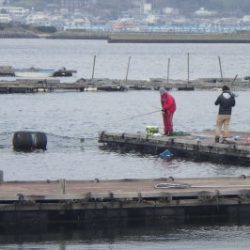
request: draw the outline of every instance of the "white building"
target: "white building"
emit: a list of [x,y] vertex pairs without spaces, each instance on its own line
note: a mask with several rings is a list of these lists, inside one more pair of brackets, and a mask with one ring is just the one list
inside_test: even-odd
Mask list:
[[166,16],[170,16],[168,17],[174,16],[178,16],[179,14],[179,9],[167,7],[166,7],[162,9],[162,13]]
[[23,17],[29,13],[29,10],[22,7],[7,7],[1,6],[0,8],[0,12],[4,12],[11,15],[11,16],[16,17]]
[[152,10],[152,5],[148,3],[145,3],[143,7],[143,10],[144,14],[149,14]]
[[10,23],[12,20],[11,16],[8,14],[0,14],[0,23]]
[[37,26],[50,26],[51,24],[50,19],[51,18],[46,15],[42,13],[39,13],[35,14],[31,14],[26,17],[26,22],[27,24],[31,24]]
[[249,23],[250,21],[250,15],[245,15],[244,17],[243,15],[242,22],[247,23]]
[[158,22],[159,18],[158,16],[154,15],[148,15],[144,20],[145,23],[150,24],[156,24]]
[[91,24],[88,18],[75,18],[70,21],[67,21],[64,27],[64,30],[85,29],[89,28],[91,25]]
[[204,16],[202,17],[207,16],[211,16],[217,13],[215,12],[206,10],[204,7],[201,7],[199,10],[195,11],[195,15],[198,16]]

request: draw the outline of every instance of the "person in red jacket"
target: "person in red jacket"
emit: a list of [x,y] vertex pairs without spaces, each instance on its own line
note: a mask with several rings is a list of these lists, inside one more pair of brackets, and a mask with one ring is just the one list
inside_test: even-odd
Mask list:
[[174,98],[170,93],[169,95],[168,91],[163,87],[160,88],[161,101],[163,118],[164,126],[164,134],[167,135],[171,135],[171,134],[173,131],[173,117],[174,113],[176,110],[176,103]]

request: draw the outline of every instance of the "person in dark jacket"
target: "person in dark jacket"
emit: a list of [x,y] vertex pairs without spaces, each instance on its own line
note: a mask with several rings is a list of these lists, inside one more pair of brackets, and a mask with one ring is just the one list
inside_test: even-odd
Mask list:
[[228,136],[229,138],[229,126],[231,117],[232,109],[235,105],[235,96],[234,94],[230,92],[230,88],[228,86],[224,85],[222,88],[222,94],[218,96],[217,100],[215,101],[215,105],[219,105],[219,110],[216,123],[215,139],[215,143],[220,141],[220,135],[224,141]]

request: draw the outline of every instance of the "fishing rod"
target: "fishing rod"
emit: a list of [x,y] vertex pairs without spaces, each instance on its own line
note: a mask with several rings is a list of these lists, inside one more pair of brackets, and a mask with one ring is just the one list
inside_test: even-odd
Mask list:
[[133,116],[122,119],[117,121],[118,122],[132,119],[137,118],[144,116],[145,116],[159,112],[162,112],[162,109],[158,109],[160,110],[156,110],[151,112],[140,114]]
[[[231,81],[231,85],[232,87],[235,82],[238,76],[238,74],[236,74],[232,82]],[[234,93],[233,92],[234,97],[238,97],[238,95]],[[235,90],[235,85],[234,87],[234,92]]]
[[238,76],[238,74],[236,74],[231,84],[232,86],[236,80]]

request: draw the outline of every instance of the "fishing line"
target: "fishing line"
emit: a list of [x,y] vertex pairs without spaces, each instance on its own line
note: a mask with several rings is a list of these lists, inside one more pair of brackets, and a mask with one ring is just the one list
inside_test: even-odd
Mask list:
[[[83,143],[86,141],[96,140],[100,137],[98,136],[96,136],[96,135],[92,137],[93,136],[85,137],[77,137],[64,135],[60,135],[52,133],[48,133],[47,135],[53,138],[53,137],[56,138],[61,139],[66,141],[73,140],[78,142]],[[53,139],[52,140],[53,142]]]
[[48,133],[47,135],[55,137],[62,139],[71,140],[78,140],[85,139],[85,138],[70,136],[64,135],[60,135],[52,133]]
[[160,110],[157,110],[146,113],[139,114],[134,116],[129,117],[119,120],[115,121],[118,122],[124,121],[137,118],[153,114],[158,112],[162,112],[161,108]]

